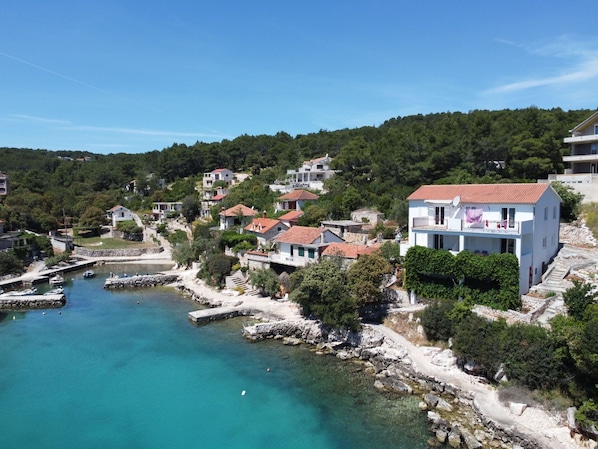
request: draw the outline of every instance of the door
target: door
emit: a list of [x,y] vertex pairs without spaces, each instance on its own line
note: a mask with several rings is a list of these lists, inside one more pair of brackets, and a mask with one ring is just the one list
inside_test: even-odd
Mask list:
[[435,207],[435,224],[438,225],[444,225],[444,221],[445,209],[442,205],[441,207]]

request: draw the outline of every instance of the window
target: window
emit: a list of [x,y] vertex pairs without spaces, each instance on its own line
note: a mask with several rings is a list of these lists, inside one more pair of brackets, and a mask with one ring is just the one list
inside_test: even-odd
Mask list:
[[308,251],[308,256],[310,259],[314,259],[315,257],[315,250],[313,248],[309,248]]
[[598,125],[594,125],[594,134],[598,134]]
[[591,144],[591,154],[597,154],[598,152],[598,144]]
[[443,207],[435,207],[435,224],[438,225],[442,225],[444,224],[445,212],[445,208]]
[[434,235],[434,249],[442,249],[443,247],[443,235],[435,234]]
[[545,248],[546,248],[547,244],[547,237],[544,237],[542,241],[542,247]]
[[507,253],[514,254],[515,239],[501,239],[501,253]]
[[304,253],[305,251],[304,247],[298,247],[298,253],[299,257],[304,257]]
[[548,220],[548,207],[545,207],[544,212],[544,220]]
[[502,208],[502,222],[501,226],[505,228],[508,226],[510,228],[514,228],[515,226],[515,208]]
[[553,206],[553,219],[556,219],[557,217],[557,207],[555,206]]

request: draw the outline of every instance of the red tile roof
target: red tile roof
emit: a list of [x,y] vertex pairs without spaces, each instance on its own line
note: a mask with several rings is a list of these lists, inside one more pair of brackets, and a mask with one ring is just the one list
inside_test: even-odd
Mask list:
[[281,224],[279,220],[267,218],[254,218],[250,224],[245,227],[245,230],[257,233],[264,234],[268,232],[276,226]]
[[218,194],[211,198],[211,201],[219,201],[223,199],[228,195],[226,194]]
[[280,242],[289,243],[309,245],[319,243],[318,241],[323,233],[327,231],[325,228],[319,228],[300,226],[293,226],[277,238],[276,241]]
[[241,215],[245,217],[254,216],[258,214],[258,211],[250,208],[241,204],[236,205],[219,213],[220,216],[233,217],[237,217],[235,216]]
[[535,204],[547,189],[551,188],[549,183],[543,184],[522,183],[518,184],[478,184],[456,185],[430,185],[422,186],[410,195],[407,200],[451,201],[459,196],[458,200],[463,203],[501,203],[524,204]]
[[295,190],[279,197],[278,200],[288,200],[292,201],[303,200],[318,200],[319,196],[310,192],[304,190]]
[[214,170],[210,173],[216,173],[221,172],[228,171],[228,169],[224,168],[219,168]]
[[304,215],[304,212],[299,210],[293,210],[279,217],[279,220],[287,221],[291,222],[292,221],[297,221],[300,217]]
[[345,258],[356,259],[361,255],[367,255],[371,254],[375,251],[380,248],[381,244],[369,245],[371,246],[365,245],[346,243],[335,243],[331,243],[323,252],[322,255],[333,256],[337,256],[339,255]]

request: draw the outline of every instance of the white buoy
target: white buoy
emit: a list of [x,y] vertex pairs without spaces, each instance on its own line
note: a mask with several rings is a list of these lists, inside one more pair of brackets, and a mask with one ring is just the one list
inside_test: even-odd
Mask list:
[[243,396],[247,395],[246,394],[246,392],[244,389],[241,394]]

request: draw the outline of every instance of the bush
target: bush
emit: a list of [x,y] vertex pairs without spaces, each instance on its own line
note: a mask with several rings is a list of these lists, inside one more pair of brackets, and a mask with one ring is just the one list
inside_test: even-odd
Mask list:
[[449,318],[449,312],[453,309],[454,301],[447,300],[441,301],[436,300],[427,306],[422,313],[421,318],[421,322],[427,339],[431,341],[445,341],[454,336],[454,330],[453,320]]

